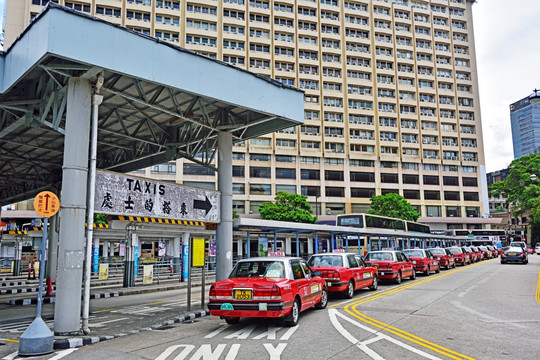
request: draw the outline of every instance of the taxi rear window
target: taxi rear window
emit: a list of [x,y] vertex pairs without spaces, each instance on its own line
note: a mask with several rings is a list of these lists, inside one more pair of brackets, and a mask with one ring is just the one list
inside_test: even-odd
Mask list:
[[313,256],[309,261],[309,265],[313,267],[338,266],[341,267],[343,266],[343,261],[341,256],[339,255],[321,255],[319,256]]
[[239,262],[233,270],[229,278],[247,278],[251,277],[266,278],[281,278],[285,277],[284,272],[284,267],[282,261],[255,261],[251,262],[247,261],[248,262]]

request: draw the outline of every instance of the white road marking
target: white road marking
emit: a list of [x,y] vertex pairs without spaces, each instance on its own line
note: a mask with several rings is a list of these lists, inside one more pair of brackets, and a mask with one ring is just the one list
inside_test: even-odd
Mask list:
[[281,330],[283,328],[281,327],[269,326],[267,331],[253,338],[255,340],[259,340],[264,338],[265,337],[269,340],[275,340],[277,336],[277,331]]
[[299,327],[299,325],[296,325],[296,326],[289,328],[286,332],[280,339],[280,341],[286,341],[290,339],[290,338]]
[[232,346],[231,344],[231,349],[229,351],[225,360],[235,360],[240,348],[240,344],[233,344]]
[[217,329],[211,333],[205,336],[205,338],[212,338],[227,328],[228,326],[227,324],[223,324]]
[[471,286],[466,290],[462,292],[457,295],[458,297],[463,298],[465,295],[476,287],[476,285],[473,285]]
[[[217,344],[215,351],[212,351],[212,344],[204,344],[199,347],[191,359],[197,360],[201,359],[208,360],[218,360],[221,355],[226,348],[226,344]],[[181,360],[185,358],[179,358],[177,357],[173,360]]]
[[251,324],[253,325],[249,325],[234,333],[225,337],[225,339],[231,339],[236,338],[242,340],[247,339],[253,331],[257,325],[255,324]]
[[10,354],[2,358],[1,360],[12,360],[18,355],[18,351],[15,352]]
[[175,359],[182,359],[186,357],[195,347],[194,345],[173,345],[175,346],[171,346],[168,348],[158,356],[155,360],[166,360],[169,356],[171,354],[177,349],[181,347],[185,347],[184,348],[181,352]]
[[[492,321],[501,321],[501,320],[486,314],[477,311],[464,305],[460,302],[456,301],[452,301],[452,304],[456,307],[460,309],[464,310],[481,318],[484,319]],[[510,322],[508,322],[508,324],[519,328],[525,328],[527,327],[521,325]]]
[[266,343],[264,344],[263,344],[270,356],[270,360],[280,360],[280,357],[283,351],[287,345],[286,343],[280,343],[274,348],[272,344]]
[[77,348],[72,348],[68,349],[58,352],[57,355],[49,359],[50,360],[58,360],[68,355],[77,350]]
[[436,357],[393,338],[374,329],[368,327],[342,314],[337,309],[329,309],[328,313],[332,324],[339,333],[348,340],[373,359],[379,360],[383,360],[385,359],[371,349],[367,347],[367,344],[374,342],[374,339],[367,340],[366,342],[361,342],[345,329],[337,319],[337,317],[341,317],[344,320],[354,325],[375,335],[379,339],[384,339],[428,359],[435,360],[441,360],[440,358]]
[[105,323],[106,324],[110,323],[125,320],[129,318],[118,318],[120,319],[115,319],[92,324],[89,323],[88,326],[91,327],[103,327]]

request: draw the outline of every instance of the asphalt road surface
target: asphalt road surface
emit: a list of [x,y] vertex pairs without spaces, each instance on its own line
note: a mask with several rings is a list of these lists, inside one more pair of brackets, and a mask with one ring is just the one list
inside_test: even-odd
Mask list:
[[[325,359],[501,359],[521,360],[540,359],[540,256],[530,255],[528,265],[501,265],[498,258],[429,276],[420,276],[414,281],[406,280],[400,285],[382,284],[376,292],[358,290],[354,298],[346,301],[339,297],[332,297],[327,310],[309,310],[302,313],[297,327],[284,327],[279,321],[263,319],[242,319],[238,325],[228,325],[222,320],[210,316],[156,330],[144,332],[79,348],[60,351],[35,359],[112,359],[201,360],[218,359],[232,360]],[[0,354],[6,359],[18,359],[13,352],[17,346],[8,344],[0,348]],[[125,303],[126,307],[136,305]]]

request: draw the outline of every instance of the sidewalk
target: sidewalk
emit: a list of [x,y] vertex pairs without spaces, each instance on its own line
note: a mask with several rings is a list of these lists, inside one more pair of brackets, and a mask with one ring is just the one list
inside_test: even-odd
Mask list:
[[[65,349],[77,347],[138,333],[144,331],[158,330],[179,323],[188,322],[209,315],[205,307],[201,309],[201,301],[197,301],[201,286],[200,275],[192,280],[192,288],[193,296],[191,304],[191,311],[187,311],[187,302],[185,294],[187,287],[187,282],[178,282],[178,278],[165,281],[160,279],[160,284],[145,285],[137,283],[135,287],[123,288],[121,283],[109,288],[105,291],[101,289],[91,289],[91,299],[101,299],[131,295],[141,295],[153,293],[157,293],[155,297],[144,296],[145,303],[138,305],[115,306],[111,309],[94,311],[90,311],[89,326],[91,331],[90,335],[55,336],[54,349]],[[34,318],[28,316],[32,308],[24,312],[18,312],[16,307],[5,305],[1,311],[14,311],[21,316],[8,321],[0,322],[0,345],[6,345],[0,347],[0,360],[4,355],[4,351],[15,351],[18,347],[17,340]],[[43,321],[52,329],[54,324],[53,311],[50,304],[46,312],[44,304]],[[24,299],[10,299],[10,302],[20,303],[24,302],[32,304],[37,303],[37,293],[32,293],[33,297]],[[206,296],[212,283],[213,275],[206,280]],[[54,297],[46,298],[43,304],[54,303]]]

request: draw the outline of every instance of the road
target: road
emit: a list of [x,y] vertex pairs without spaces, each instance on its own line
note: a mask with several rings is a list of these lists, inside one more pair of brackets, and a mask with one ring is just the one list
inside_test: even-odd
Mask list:
[[204,359],[248,360],[259,359],[390,359],[538,359],[540,355],[540,256],[531,255],[529,265],[500,265],[498,258],[430,276],[420,276],[414,281],[405,281],[400,285],[382,284],[377,291],[358,291],[353,299],[346,301],[338,297],[332,297],[327,310],[309,310],[301,314],[299,326],[291,328],[283,327],[279,321],[255,319],[242,319],[238,325],[228,325],[218,318],[206,317],[187,323],[174,325],[158,330],[144,332],[75,349],[66,350],[35,358],[42,359],[94,359],[98,358],[125,359],[187,360]]

